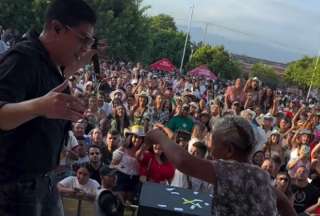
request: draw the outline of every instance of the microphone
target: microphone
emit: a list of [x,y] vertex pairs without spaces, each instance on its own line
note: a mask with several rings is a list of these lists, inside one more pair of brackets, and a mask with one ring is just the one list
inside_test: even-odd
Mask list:
[[[92,58],[93,68],[96,75],[100,75],[100,67],[98,54],[95,54]],[[98,40],[95,36],[94,40],[95,39],[93,46],[92,44],[92,49],[98,49]]]

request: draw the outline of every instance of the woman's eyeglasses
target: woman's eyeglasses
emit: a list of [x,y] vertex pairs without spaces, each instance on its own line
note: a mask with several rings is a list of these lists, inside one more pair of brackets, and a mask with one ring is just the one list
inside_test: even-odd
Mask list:
[[288,182],[288,178],[284,177],[280,177],[279,180],[279,181],[283,181]]

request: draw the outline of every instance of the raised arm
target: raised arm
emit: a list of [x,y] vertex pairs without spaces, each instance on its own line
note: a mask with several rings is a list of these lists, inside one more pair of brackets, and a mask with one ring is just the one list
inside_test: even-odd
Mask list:
[[155,127],[159,128],[164,131],[169,138],[169,139],[173,140],[175,135],[175,134],[170,128],[166,127],[162,124],[158,123],[157,124],[156,122]]
[[313,149],[311,153],[311,157],[312,161],[313,159],[317,159],[317,155],[319,154],[320,148],[320,143],[318,143]]
[[[176,168],[187,175],[206,181],[210,183],[215,183],[216,179],[214,169],[214,167],[210,161],[206,160],[199,159],[190,155],[188,152],[171,140],[159,129],[155,129],[150,131],[145,138],[145,143],[152,144],[156,143],[160,144],[168,159],[173,163]],[[201,169],[198,168],[201,167]]]
[[280,99],[281,98],[278,97],[274,98],[272,105],[271,113],[274,117],[275,116],[278,114],[278,111]]
[[248,79],[243,89],[243,92],[246,93],[247,93],[251,85],[252,79],[250,79],[252,78]]
[[312,215],[315,214],[313,215],[317,215],[316,212],[316,211],[320,206],[320,201],[318,198],[318,202],[315,204],[309,207],[305,210],[305,214],[306,212],[308,215]]
[[292,121],[292,125],[295,126],[296,126],[299,119],[301,113],[305,108],[303,105],[296,113],[293,118]]

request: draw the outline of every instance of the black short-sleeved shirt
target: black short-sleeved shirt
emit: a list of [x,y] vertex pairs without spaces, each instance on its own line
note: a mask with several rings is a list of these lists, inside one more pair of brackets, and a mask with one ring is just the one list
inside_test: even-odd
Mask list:
[[295,186],[297,185],[292,185],[292,191],[294,195],[294,207],[297,213],[305,212],[303,211],[317,202],[319,195],[320,197],[320,192],[318,188],[317,188],[311,184],[308,184],[306,187],[302,188]]
[[101,160],[104,164],[109,165],[111,164],[113,153],[109,151],[107,147],[105,145],[101,148],[101,152],[102,156]]
[[[10,131],[0,131],[0,183],[14,180],[28,176],[43,174],[51,170],[57,165],[61,148],[67,136],[67,132],[69,128],[69,122],[64,120],[49,119],[42,117],[37,117]],[[57,66],[52,62],[47,51],[38,38],[37,33],[30,33],[27,38],[20,42],[3,56],[0,60],[0,108],[7,103],[16,103],[40,97],[46,94],[55,87],[63,82],[64,78],[59,71]]]
[[99,168],[97,169],[95,169],[89,162],[86,167],[88,168],[90,174],[90,178],[96,180],[100,185],[101,183],[100,172],[100,168],[104,166],[106,166],[102,163],[101,163]]

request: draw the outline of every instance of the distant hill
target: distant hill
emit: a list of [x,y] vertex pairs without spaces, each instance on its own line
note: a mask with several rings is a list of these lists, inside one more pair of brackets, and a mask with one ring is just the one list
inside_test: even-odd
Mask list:
[[[236,40],[229,38],[216,34],[208,33],[206,37],[206,42],[212,45],[222,45],[230,52],[239,55],[243,55],[255,58],[268,60],[275,62],[286,63],[302,58],[304,55],[296,53],[295,52],[281,47],[277,47],[267,43],[265,44],[259,43],[254,41],[250,42],[242,40]],[[198,27],[191,27],[191,41],[201,42],[204,38],[204,32],[202,28]],[[185,32],[187,31],[187,27],[185,26],[178,25],[178,30]]]

